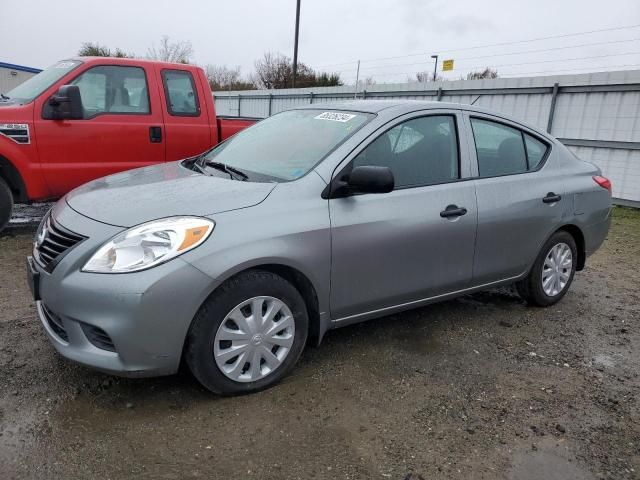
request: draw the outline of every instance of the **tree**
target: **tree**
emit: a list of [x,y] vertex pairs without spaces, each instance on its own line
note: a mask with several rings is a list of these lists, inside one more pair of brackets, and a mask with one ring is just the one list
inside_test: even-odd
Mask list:
[[117,48],[113,51],[109,48],[98,43],[84,42],[78,52],[78,56],[90,56],[107,57],[111,57],[126,58],[133,57],[133,55],[128,54],[119,48]]
[[165,35],[161,39],[159,47],[152,46],[147,51],[147,58],[155,60],[173,63],[178,63],[189,64],[192,56],[193,56],[193,48],[190,41],[171,42],[169,36]]
[[205,66],[205,72],[211,89],[216,91],[225,90],[241,90],[254,89],[255,85],[247,80],[242,79],[239,65],[232,69],[226,66],[210,65]]
[[[434,80],[433,77],[433,73],[431,72],[418,72],[414,75],[416,75],[416,80],[421,83],[426,82],[430,82]],[[447,80],[445,78],[441,76],[436,74],[436,78],[435,81],[443,81]]]
[[490,79],[494,79],[499,77],[497,70],[486,67],[484,70],[473,72],[468,73],[466,77],[467,80]]
[[[282,54],[278,53],[266,52],[263,57],[255,62],[255,73],[252,79],[253,83],[260,89],[279,89],[292,87],[293,77],[293,65],[290,58]],[[298,63],[296,79],[296,87],[300,88],[318,86],[335,86],[344,85],[338,73],[316,72],[304,63]]]

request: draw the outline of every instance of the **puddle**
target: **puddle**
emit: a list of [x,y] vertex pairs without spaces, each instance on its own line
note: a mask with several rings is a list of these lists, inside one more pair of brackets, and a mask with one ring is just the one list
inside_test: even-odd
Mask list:
[[512,480],[595,480],[594,475],[579,466],[567,448],[565,442],[549,439],[537,445],[537,450],[525,447],[514,452],[507,478]]

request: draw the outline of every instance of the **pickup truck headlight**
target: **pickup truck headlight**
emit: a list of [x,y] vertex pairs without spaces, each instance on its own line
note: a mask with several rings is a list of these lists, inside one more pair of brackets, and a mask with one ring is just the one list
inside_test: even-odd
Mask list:
[[214,229],[215,223],[204,217],[170,217],[145,223],[122,232],[114,237],[97,250],[81,271],[99,273],[127,273],[147,269],[170,260],[184,253],[197,247],[205,241]]

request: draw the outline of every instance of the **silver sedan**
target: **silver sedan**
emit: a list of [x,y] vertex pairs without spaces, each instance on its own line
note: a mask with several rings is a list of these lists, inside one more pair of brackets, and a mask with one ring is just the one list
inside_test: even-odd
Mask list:
[[457,104],[399,101],[362,101],[314,106],[284,112],[264,120],[196,158],[139,169],[99,179],[75,190],[57,203],[38,228],[32,257],[28,258],[28,276],[43,327],[58,352],[70,359],[116,375],[141,376],[173,374],[184,360],[198,380],[214,393],[231,394],[255,391],[272,385],[292,370],[306,343],[318,344],[327,330],[500,285],[513,284],[528,303],[537,307],[555,304],[567,293],[575,274],[606,238],[610,222],[611,185],[596,166],[580,160],[550,135],[507,117],[478,108]]

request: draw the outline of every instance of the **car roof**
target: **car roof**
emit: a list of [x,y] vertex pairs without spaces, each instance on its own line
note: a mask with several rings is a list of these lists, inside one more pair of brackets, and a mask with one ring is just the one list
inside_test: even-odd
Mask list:
[[519,119],[503,113],[472,105],[459,103],[435,101],[411,100],[404,99],[374,100],[366,100],[361,99],[338,102],[312,104],[297,108],[336,110],[343,110],[377,114],[383,112],[392,116],[397,116],[421,110],[440,109],[461,110],[471,112],[481,113],[501,118],[523,126],[530,129],[547,138],[552,138],[544,131]]

